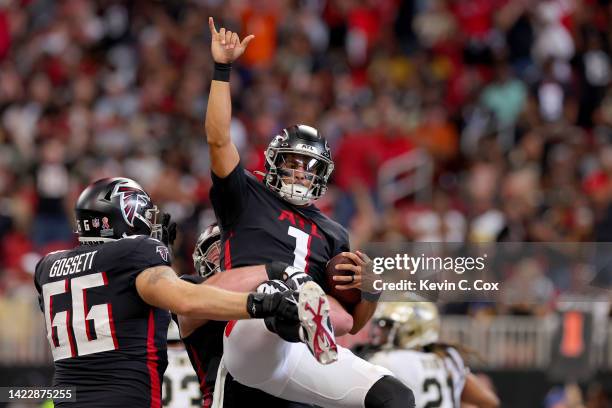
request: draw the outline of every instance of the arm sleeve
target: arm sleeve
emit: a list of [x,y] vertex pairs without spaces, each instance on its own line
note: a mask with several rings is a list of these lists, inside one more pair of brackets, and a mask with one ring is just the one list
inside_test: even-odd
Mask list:
[[339,238],[336,243],[333,256],[334,256],[342,252],[350,252],[350,246],[349,237],[348,233],[346,229],[341,227],[339,231]]
[[241,163],[239,163],[230,174],[223,178],[218,177],[211,171],[213,185],[210,194],[211,201],[216,215],[223,229],[230,227],[236,222],[246,206],[247,196],[247,176]]

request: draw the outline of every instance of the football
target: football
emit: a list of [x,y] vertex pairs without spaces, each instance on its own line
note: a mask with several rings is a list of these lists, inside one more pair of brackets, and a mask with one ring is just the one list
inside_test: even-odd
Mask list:
[[346,263],[355,264],[351,259],[339,254],[328,261],[326,268],[328,286],[330,290],[328,294],[332,296],[346,308],[350,311],[353,307],[361,301],[361,292],[359,289],[339,290],[335,286],[343,283],[332,280],[334,276],[348,276],[353,275],[353,271],[341,270],[335,269],[336,265]]

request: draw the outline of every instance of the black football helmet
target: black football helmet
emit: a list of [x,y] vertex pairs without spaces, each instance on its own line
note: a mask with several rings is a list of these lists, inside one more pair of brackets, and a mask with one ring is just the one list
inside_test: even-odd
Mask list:
[[81,243],[103,242],[110,241],[133,235],[146,235],[161,240],[162,236],[162,225],[158,223],[159,210],[152,202],[150,197],[138,183],[128,178],[105,178],[90,184],[80,195],[75,206],[77,232]]
[[212,224],[205,229],[199,236],[192,256],[196,272],[205,279],[217,273],[220,269],[221,237],[220,229],[216,224]]
[[[334,168],[331,152],[326,140],[315,128],[304,125],[293,125],[285,129],[271,141],[265,152],[265,167],[266,171],[264,180],[267,187],[276,192],[284,199],[292,204],[301,205],[307,204],[311,200],[315,200],[323,196],[327,189],[327,182]],[[295,180],[296,170],[288,165],[289,160],[295,160],[299,161],[304,170],[300,175],[310,182],[307,186],[297,183],[289,183],[284,180]]]

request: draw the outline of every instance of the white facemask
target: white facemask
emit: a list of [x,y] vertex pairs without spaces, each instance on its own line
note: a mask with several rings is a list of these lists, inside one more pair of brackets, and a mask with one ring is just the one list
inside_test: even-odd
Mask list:
[[281,197],[292,204],[297,205],[304,205],[308,203],[311,199],[313,195],[309,192],[309,188],[301,184],[288,184],[281,182],[282,185],[279,193]]

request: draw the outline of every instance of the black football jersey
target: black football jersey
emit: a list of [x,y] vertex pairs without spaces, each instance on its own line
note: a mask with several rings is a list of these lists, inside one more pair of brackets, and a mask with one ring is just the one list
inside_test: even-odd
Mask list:
[[[210,321],[195,330],[188,336],[182,339],[191,363],[198,377],[199,385],[202,397],[202,408],[208,408],[212,406],[214,387],[218,368],[223,351],[223,342],[222,333],[227,322],[217,321]],[[183,275],[180,279],[196,284],[201,284],[204,280],[200,275]],[[173,313],[172,317],[180,328],[178,318]]]
[[285,262],[307,273],[327,292],[327,284],[325,267],[330,258],[341,252],[349,250],[348,233],[343,227],[326,216],[314,205],[296,206],[288,203],[267,187],[239,164],[226,178],[220,178],[212,174],[213,184],[211,191],[211,199],[222,233],[221,268],[226,270],[231,268],[268,263],[274,261]]
[[[202,396],[202,408],[208,408],[212,406],[216,376],[221,358],[223,354],[223,334],[227,322],[215,321],[208,321],[207,323],[199,327],[182,339],[194,370],[197,375]],[[260,390],[245,386],[236,381],[228,373],[224,386],[224,399],[223,408],[240,408],[248,406],[260,406],[270,408],[309,408],[309,405],[294,403],[272,396]],[[201,284],[204,280],[200,275],[183,275],[180,279],[196,284]],[[172,317],[180,328],[178,318],[173,313]]]
[[[341,252],[349,250],[348,233],[344,228],[324,215],[313,205],[299,207],[286,202],[239,164],[226,178],[219,178],[212,172],[213,186],[211,190],[211,200],[222,234],[221,269],[226,270],[238,267],[263,264],[275,261],[282,261],[306,272],[327,292],[326,264],[332,257]],[[259,390],[247,387],[227,376],[224,393],[224,408],[241,407],[251,405],[273,407],[307,407],[307,405],[286,401],[267,394]]]
[[35,285],[38,291],[40,305],[46,321],[47,333],[55,364],[54,386],[76,386],[76,403],[60,402],[55,406],[102,407],[161,407],[161,379],[167,366],[166,339],[170,316],[169,312],[146,304],[137,293],[134,280],[141,271],[154,266],[171,264],[170,255],[166,246],[158,240],[144,236],[135,236],[97,245],[85,245],[69,250],[50,253],[38,263],[35,273]]

